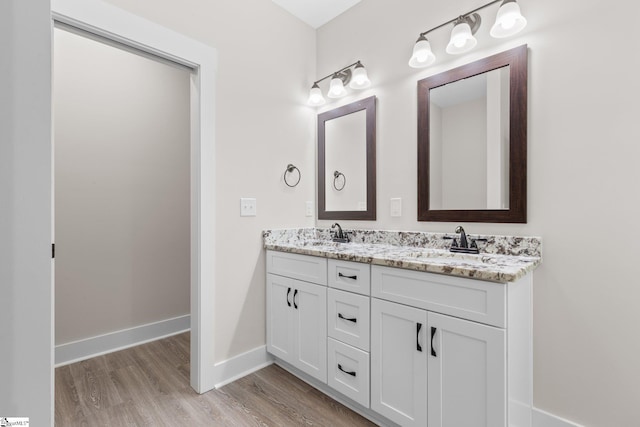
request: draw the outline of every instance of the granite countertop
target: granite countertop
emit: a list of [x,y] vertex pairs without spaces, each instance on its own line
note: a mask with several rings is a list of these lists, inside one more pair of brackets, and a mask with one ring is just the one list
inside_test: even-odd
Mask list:
[[263,232],[264,247],[269,250],[309,255],[435,273],[503,283],[515,281],[532,271],[541,263],[541,239],[536,237],[527,237],[471,235],[472,238],[484,238],[488,241],[483,245],[479,244],[481,253],[477,255],[448,252],[449,241],[442,238],[446,236],[454,236],[442,233],[373,231],[369,230],[347,230],[350,235],[350,243],[331,242],[329,230],[325,229],[303,228],[305,229],[267,230]]

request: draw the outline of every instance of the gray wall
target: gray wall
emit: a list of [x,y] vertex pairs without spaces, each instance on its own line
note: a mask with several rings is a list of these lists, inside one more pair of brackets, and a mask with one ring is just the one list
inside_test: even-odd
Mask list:
[[[534,273],[534,406],[589,426],[639,426],[638,406],[640,377],[639,280],[633,266],[637,264],[637,251],[631,248],[640,240],[640,200],[638,196],[640,145],[637,98],[640,88],[637,72],[640,60],[621,40],[634,40],[636,27],[624,24],[620,17],[638,15],[640,3],[630,0],[615,2],[567,0],[518,1],[530,25],[516,37],[500,40],[490,38],[488,31],[495,18],[497,5],[482,11],[483,24],[478,33],[478,47],[463,56],[448,56],[444,51],[451,28],[444,28],[429,35],[437,60],[433,67],[417,71],[406,65],[418,34],[487,2],[475,0],[448,2],[432,0],[364,1],[317,31],[317,75],[322,76],[358,58],[366,65],[373,85],[367,94],[378,96],[378,222],[346,222],[351,227],[452,232],[458,223],[417,223],[417,166],[415,160],[417,117],[416,81],[435,73],[525,43],[529,44],[528,162],[528,224],[463,224],[468,232],[543,236],[543,264]],[[389,197],[403,198],[403,218],[389,217]]]
[[54,130],[56,271],[55,320],[55,340],[57,345],[189,314],[190,260],[190,73],[188,69],[157,60],[60,29],[54,29]]

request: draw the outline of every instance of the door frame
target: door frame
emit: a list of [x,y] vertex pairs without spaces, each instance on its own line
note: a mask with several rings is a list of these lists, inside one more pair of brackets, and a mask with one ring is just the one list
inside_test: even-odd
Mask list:
[[[217,69],[217,53],[216,49],[140,17],[98,0],[51,0],[52,26],[57,22],[74,27],[191,68],[191,138],[190,142],[191,158],[191,268],[190,296],[191,316],[190,384],[197,392],[203,393],[214,388],[214,327],[215,251],[215,122],[215,80]],[[56,316],[52,313],[52,325]]]

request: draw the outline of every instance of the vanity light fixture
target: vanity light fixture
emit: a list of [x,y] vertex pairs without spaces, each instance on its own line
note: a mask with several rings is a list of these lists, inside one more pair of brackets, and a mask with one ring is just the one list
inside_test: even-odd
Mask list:
[[473,34],[475,34],[481,23],[481,17],[476,12],[471,15],[465,16],[460,16],[456,21],[451,34],[450,40],[446,48],[446,52],[450,54],[459,54],[467,52],[477,45],[477,41]]
[[[326,102],[318,83],[319,83],[331,77],[329,89],[327,96],[330,98],[338,98],[348,94],[345,85],[348,84],[351,89],[365,89],[371,85],[365,68],[360,61],[353,63],[314,82],[309,95],[308,104],[312,106],[318,106],[322,105]],[[352,67],[354,67],[352,72]]]
[[480,26],[481,18],[477,12],[500,1],[502,2],[497,14],[495,22],[490,31],[491,36],[495,38],[508,37],[517,33],[525,27],[527,22],[521,13],[517,0],[494,0],[467,13],[421,33],[414,46],[412,55],[409,61],[409,66],[417,68],[429,67],[436,59],[426,35],[449,24],[454,24],[449,42],[445,51],[450,54],[460,54],[471,50],[478,43],[474,36]]

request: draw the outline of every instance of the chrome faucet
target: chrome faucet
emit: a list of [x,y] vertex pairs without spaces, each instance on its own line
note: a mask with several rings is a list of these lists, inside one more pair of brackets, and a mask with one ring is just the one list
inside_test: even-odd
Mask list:
[[344,233],[340,225],[336,222],[331,227],[331,229],[335,229],[337,227],[338,231],[334,232],[334,236],[332,240],[335,242],[346,243],[348,242],[348,238],[346,233]]

